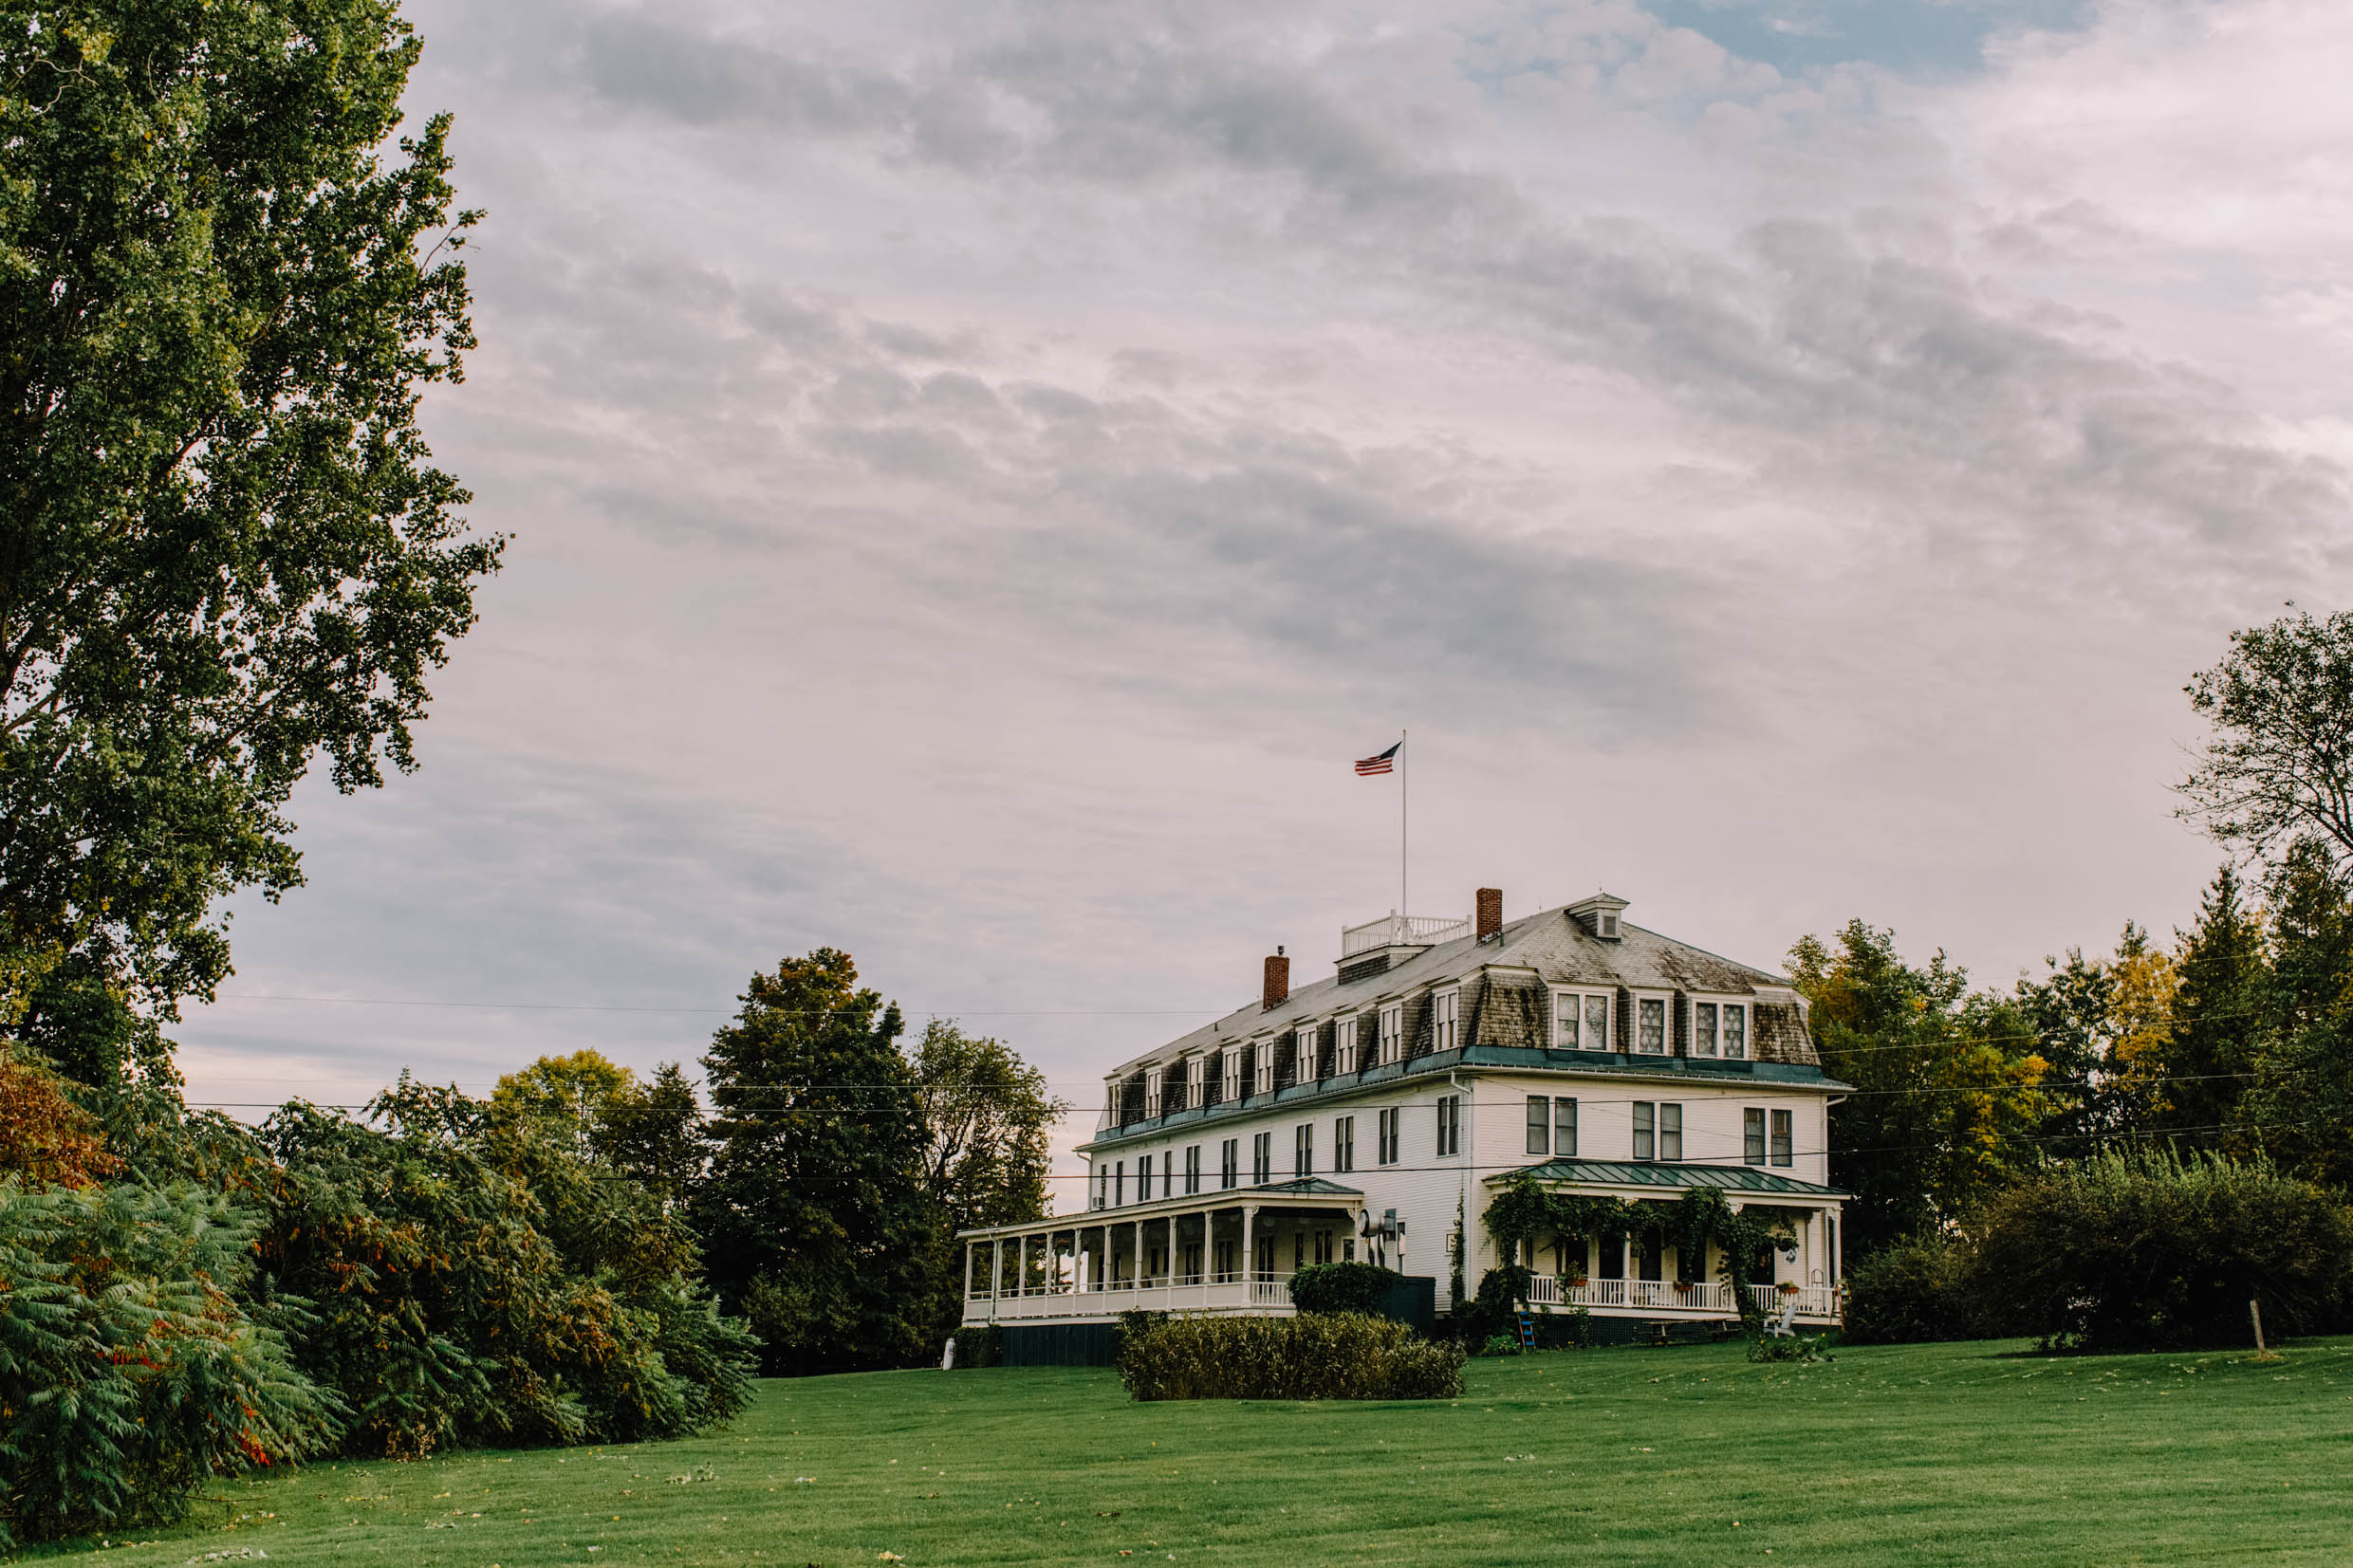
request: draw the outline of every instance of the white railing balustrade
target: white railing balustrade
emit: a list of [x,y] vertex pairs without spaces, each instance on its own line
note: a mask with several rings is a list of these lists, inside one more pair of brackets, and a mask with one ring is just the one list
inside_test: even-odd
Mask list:
[[1392,913],[1363,925],[1343,928],[1343,958],[1400,945],[1434,946],[1470,934],[1473,929],[1471,920],[1454,917],[1420,917]]
[[[1615,1279],[1568,1280],[1549,1274],[1531,1277],[1525,1299],[1529,1306],[1579,1306],[1712,1317],[1735,1317],[1739,1311],[1733,1286],[1728,1282],[1683,1282]],[[1747,1287],[1757,1307],[1769,1317],[1786,1310],[1794,1299],[1799,1319],[1830,1319],[1840,1316],[1839,1292],[1836,1286],[1759,1284]]]

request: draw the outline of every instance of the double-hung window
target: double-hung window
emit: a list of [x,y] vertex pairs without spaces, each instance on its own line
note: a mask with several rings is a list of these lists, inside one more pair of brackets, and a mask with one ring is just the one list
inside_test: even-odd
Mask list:
[[1185,1195],[1195,1195],[1200,1191],[1201,1172],[1201,1146],[1193,1144],[1186,1149],[1185,1169]]
[[1555,991],[1552,1044],[1554,1048],[1594,1051],[1611,1050],[1609,1020],[1610,995],[1599,992]]
[[1578,1102],[1574,1098],[1556,1097],[1553,1101],[1553,1154],[1557,1157],[1574,1157],[1578,1152]]
[[1392,1107],[1379,1112],[1377,1156],[1379,1165],[1387,1166],[1398,1164],[1399,1156],[1399,1137],[1400,1109]]
[[1550,1153],[1551,1100],[1547,1096],[1528,1096],[1527,1100],[1526,1153],[1531,1155],[1544,1155]]
[[1273,1040],[1266,1040],[1257,1044],[1254,1054],[1254,1093],[1270,1094],[1275,1088],[1275,1047]]
[[1636,1001],[1636,1034],[1635,1048],[1638,1054],[1663,1055],[1667,1049],[1667,1033],[1666,1000],[1661,998],[1640,998]]
[[1153,1195],[1153,1183],[1154,1170],[1152,1158],[1147,1154],[1138,1161],[1138,1198],[1139,1202],[1149,1202]]
[[1460,1042],[1459,1015],[1461,998],[1459,988],[1433,993],[1433,1051],[1454,1050]]
[[1098,1164],[1095,1171],[1095,1190],[1093,1207],[1099,1209],[1107,1206],[1110,1168]]
[[1793,1165],[1793,1112],[1784,1109],[1776,1109],[1771,1112],[1771,1165],[1778,1167],[1789,1167]]
[[1335,1073],[1340,1076],[1349,1076],[1357,1071],[1357,1020],[1352,1017],[1340,1019],[1335,1027]]
[[1176,1195],[1174,1166],[1175,1153],[1173,1149],[1162,1152],[1161,1159],[1160,1190],[1164,1197],[1173,1197]]
[[1680,1162],[1683,1158],[1683,1106],[1679,1103],[1661,1103],[1658,1107],[1658,1160],[1665,1162]]
[[1378,1016],[1379,1041],[1379,1060],[1382,1065],[1401,1060],[1403,1051],[1402,1027],[1402,1004],[1392,1004],[1380,1007]]
[[1650,1162],[1657,1158],[1657,1102],[1632,1101],[1632,1136],[1631,1158],[1639,1162]]
[[1767,1162],[1767,1117],[1764,1108],[1744,1108],[1743,1116],[1744,1138],[1743,1151],[1744,1163],[1754,1166],[1764,1166]]
[[1115,1206],[1124,1205],[1125,1201],[1125,1177],[1126,1164],[1124,1160],[1115,1163],[1114,1173],[1113,1201]]
[[1271,1132],[1263,1132],[1256,1134],[1253,1139],[1252,1171],[1251,1182],[1253,1186],[1264,1186],[1271,1180]]
[[1294,1139],[1294,1179],[1305,1179],[1313,1176],[1313,1123],[1304,1123],[1296,1125]]
[[1147,1072],[1145,1079],[1145,1107],[1144,1114],[1147,1119],[1156,1118],[1161,1114],[1165,1070],[1156,1068]]
[[1221,1147],[1220,1190],[1231,1190],[1236,1187],[1238,1182],[1238,1138],[1224,1139]]
[[1334,1125],[1334,1173],[1346,1173],[1354,1171],[1354,1116],[1336,1117]]
[[1312,1083],[1320,1080],[1319,1043],[1320,1029],[1317,1025],[1310,1024],[1300,1028],[1295,1035],[1295,1062],[1293,1079],[1295,1083]]
[[1693,1028],[1691,1050],[1694,1057],[1741,1059],[1747,1056],[1748,1008],[1746,1004],[1730,1002],[1695,1002],[1693,1005]]
[[1461,1097],[1457,1095],[1439,1096],[1436,1105],[1436,1153],[1441,1158],[1459,1154],[1461,1146]]
[[1224,1099],[1228,1102],[1238,1100],[1242,1093],[1241,1063],[1241,1051],[1237,1048],[1231,1048],[1223,1053]]

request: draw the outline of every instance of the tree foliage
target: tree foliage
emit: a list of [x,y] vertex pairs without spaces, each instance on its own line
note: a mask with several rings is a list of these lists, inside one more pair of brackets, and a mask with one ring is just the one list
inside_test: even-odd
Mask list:
[[315,757],[346,791],[415,764],[411,723],[426,710],[428,674],[473,622],[472,585],[497,565],[502,541],[470,535],[458,514],[466,493],[432,462],[416,419],[419,388],[456,376],[472,339],[460,247],[475,214],[453,212],[447,118],[425,120],[386,157],[418,45],[389,0],[0,0],[0,932],[12,1025],[78,1077],[116,1076],[161,1042],[141,1021],[184,994],[207,994],[228,968],[222,895],[255,885],[273,896],[300,880],[285,803]]
[[2049,1071],[2031,1023],[2011,1000],[1970,991],[1966,973],[1938,951],[1924,968],[1907,964],[1896,951],[1893,933],[1855,919],[1826,943],[1808,935],[1790,953],[1790,973],[1811,1006],[1811,1020],[1825,1071],[1857,1089],[1831,1117],[1830,1181],[1857,1195],[1846,1210],[1846,1250],[1858,1259],[1899,1238],[1954,1222],[2034,1158],[2036,1131],[2053,1104],[2039,1087]]
[[338,1428],[342,1404],[297,1370],[284,1330],[301,1317],[289,1304],[257,1306],[245,1300],[263,1216],[258,1209],[186,1182],[153,1187],[136,1183],[36,1190],[10,1180],[0,1184],[0,1539],[12,1544],[175,1521],[214,1475],[293,1461],[326,1447]]
[[712,1166],[695,1205],[713,1283],[762,1337],[769,1372],[782,1374],[907,1364],[934,1350],[938,1283],[947,1256],[945,1217],[919,1180],[930,1149],[917,1074],[897,1044],[904,1027],[898,1007],[860,985],[849,954],[823,948],[751,978],[735,1021],[718,1030],[704,1062],[712,1103]]
[[2298,839],[2311,838],[2325,844],[2335,862],[2353,858],[2353,611],[2319,618],[2300,612],[2233,635],[2229,651],[2218,665],[2195,676],[2186,689],[2194,710],[2209,721],[2213,731],[2182,785],[2182,816],[2199,822],[2220,841],[2257,858],[2273,859]]

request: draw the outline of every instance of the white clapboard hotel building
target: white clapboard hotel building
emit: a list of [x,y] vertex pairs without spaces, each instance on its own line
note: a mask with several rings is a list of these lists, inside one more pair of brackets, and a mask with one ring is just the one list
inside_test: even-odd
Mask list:
[[[1027,1331],[1114,1322],[1122,1311],[1288,1313],[1288,1277],[1307,1263],[1362,1258],[1429,1282],[1436,1311],[1450,1310],[1451,1244],[1460,1225],[1467,1288],[1502,1261],[1480,1218],[1502,1183],[1522,1171],[1560,1190],[1667,1202],[1695,1188],[1718,1188],[1734,1207],[1775,1208],[1798,1240],[1750,1282],[1770,1311],[1820,1325],[1839,1314],[1841,1193],[1827,1183],[1827,1118],[1846,1086],[1824,1076],[1808,1028],[1806,1005],[1784,976],[1742,965],[1629,923],[1626,901],[1605,894],[1507,922],[1498,890],[1480,889],[1473,920],[1392,916],[1343,930],[1335,974],[1293,989],[1287,956],[1269,957],[1258,1001],[1111,1072],[1096,1135],[1080,1150],[1088,1164],[1085,1211],[967,1234],[965,1323],[1004,1326],[1014,1359]],[[1737,1317],[1724,1258],[1678,1259],[1674,1246],[1554,1237],[1518,1260],[1535,1270],[1529,1305],[1586,1308],[1600,1338]]]

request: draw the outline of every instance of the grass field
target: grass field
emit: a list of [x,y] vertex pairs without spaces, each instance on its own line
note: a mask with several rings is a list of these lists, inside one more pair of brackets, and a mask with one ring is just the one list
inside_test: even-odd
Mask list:
[[2292,1345],[2278,1365],[2230,1355],[2038,1358],[2003,1344],[1845,1350],[1828,1366],[1751,1366],[1736,1346],[1568,1352],[1471,1364],[1465,1399],[1446,1405],[1133,1405],[1108,1371],[927,1371],[763,1384],[756,1407],[730,1433],[676,1445],[455,1457],[415,1465],[344,1464],[224,1488],[209,1518],[103,1553],[109,1563],[185,1564],[260,1556],[284,1564],[391,1562],[477,1568],[575,1564],[874,1564],[896,1553],[907,1565],[1417,1563],[1808,1564],[2353,1562],[2353,1339]]

